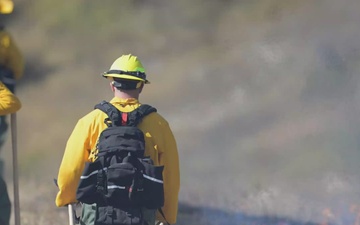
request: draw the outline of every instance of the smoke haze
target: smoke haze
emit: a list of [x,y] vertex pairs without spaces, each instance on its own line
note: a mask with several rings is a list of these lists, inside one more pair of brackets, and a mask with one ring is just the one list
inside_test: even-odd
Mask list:
[[[64,15],[48,5],[48,11],[39,14],[40,9],[24,10],[30,3],[21,0],[23,16],[17,15],[15,22],[10,24],[16,38],[28,59],[28,72],[19,87],[19,95],[23,102],[23,109],[19,114],[19,133],[22,168],[23,175],[44,174],[44,180],[51,180],[56,175],[66,141],[77,120],[92,109],[99,100],[112,98],[106,79],[102,80],[99,74],[107,69],[118,56],[129,53],[137,55],[142,60],[152,84],[146,86],[140,100],[155,106],[169,122],[177,139],[181,163],[181,188],[180,199],[182,203],[256,215],[282,216],[304,221],[321,221],[323,208],[343,209],[355,204],[360,205],[359,157],[360,69],[360,13],[360,2],[356,0],[284,1],[201,1],[193,4],[189,1],[161,3],[155,0],[147,3],[143,1],[125,2],[121,10],[110,6],[118,5],[117,1],[111,1],[102,9],[97,10],[95,1],[76,3]],[[29,160],[40,162],[35,169]],[[34,20],[23,21],[25,16],[33,16]],[[137,10],[137,16],[125,10]],[[31,2],[40,7],[40,3]]]

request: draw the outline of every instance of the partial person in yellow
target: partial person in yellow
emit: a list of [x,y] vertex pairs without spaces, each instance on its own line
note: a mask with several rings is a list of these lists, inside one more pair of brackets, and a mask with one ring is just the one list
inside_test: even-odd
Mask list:
[[[5,29],[3,21],[0,21],[0,152],[3,145],[5,143],[8,129],[7,115],[15,112],[20,109],[21,105],[19,99],[12,93],[15,93],[15,82],[22,77],[24,65],[22,55],[10,34]],[[8,194],[6,184],[2,177],[4,164],[0,158],[0,225],[9,225],[9,223],[11,212],[11,205]],[[14,6],[12,0],[0,0],[0,14],[3,15],[12,13]]]
[[[14,93],[15,83],[16,81],[21,79],[23,75],[24,67],[24,60],[22,55],[17,45],[12,37],[8,31],[6,31],[3,21],[0,21],[0,65],[1,69],[5,69],[9,71],[6,75],[3,71],[0,79],[7,87],[11,91]],[[4,15],[11,14],[14,6],[12,0],[0,0],[0,14]]]
[[[144,133],[145,145],[145,156],[150,156],[155,166],[164,166],[163,174],[164,196],[164,204],[162,211],[166,219],[161,215],[161,211],[156,212],[156,210],[144,216],[146,222],[134,223],[123,222],[118,224],[145,224],[152,225],[166,223],[175,224],[177,219],[178,207],[178,197],[180,186],[180,180],[179,159],[177,145],[173,134],[168,122],[156,111],[144,117],[137,127]],[[58,207],[77,202],[76,195],[78,184],[86,162],[93,162],[98,156],[97,145],[100,134],[107,126],[104,122],[108,116],[100,110],[95,109],[80,119],[77,123],[73,131],[68,140],[58,174],[58,181],[59,191],[56,197],[56,204]],[[124,55],[115,60],[109,71],[106,72],[102,75],[110,81],[110,89],[114,95],[110,103],[123,113],[129,113],[140,107],[139,97],[142,92],[145,85],[150,83],[146,78],[145,70],[139,59],[135,55]],[[97,211],[96,205],[91,205],[83,204],[83,209],[80,224],[85,225],[93,224],[102,214]],[[110,211],[106,214],[112,214],[115,220],[116,214]],[[109,224],[106,222],[100,224]]]
[[[0,20],[0,80],[11,92],[15,93],[16,82],[22,78],[23,74],[24,66],[24,62],[23,57],[21,53],[14,40],[10,34],[5,28],[3,21]],[[8,128],[8,122],[6,116],[0,116],[0,151],[7,138]],[[0,13],[2,17],[0,19],[6,16],[10,16],[13,11],[14,6],[12,0],[0,0]],[[0,166],[2,163],[0,160]],[[1,167],[0,172],[1,174]]]
[[[16,82],[23,77],[24,64],[23,57],[10,33],[5,29],[3,22],[1,19],[5,16],[10,16],[13,11],[14,6],[12,0],[0,0],[0,15],[1,13],[0,22],[0,81],[13,93],[15,93]],[[9,128],[7,114],[6,114],[0,116],[0,152],[2,149],[2,147],[6,141]],[[3,173],[2,169],[4,166],[2,161],[0,158],[0,174]]]
[[[0,115],[5,115],[9,114],[14,113],[20,109],[21,108],[21,104],[19,99],[8,89],[6,87],[1,81],[0,83]],[[0,174],[0,224],[3,225],[9,225],[10,218],[11,212],[11,205],[8,194],[6,184],[2,176]]]

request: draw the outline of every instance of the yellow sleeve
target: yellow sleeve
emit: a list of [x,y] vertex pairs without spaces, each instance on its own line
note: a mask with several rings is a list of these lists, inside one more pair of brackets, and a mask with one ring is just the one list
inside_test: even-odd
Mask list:
[[[159,161],[160,165],[164,165],[163,177],[164,183],[165,201],[164,206],[162,209],[165,215],[167,221],[171,224],[176,223],[178,208],[178,198],[180,187],[180,178],[179,159],[177,145],[173,134],[167,122],[161,127],[162,131],[162,137],[158,147],[160,152]],[[160,213],[158,211],[157,215],[157,219],[163,222],[166,222]]]
[[67,142],[64,154],[60,166],[57,180],[59,189],[55,202],[58,207],[64,206],[68,204],[77,202],[76,197],[76,191],[80,177],[84,168],[85,163],[88,159],[90,150],[89,141],[89,137],[90,125],[85,119],[80,119],[76,125],[74,129]]
[[9,90],[6,87],[1,81],[0,83],[0,115],[4,115],[12,113],[14,113],[20,109],[21,107],[21,103],[19,99]]

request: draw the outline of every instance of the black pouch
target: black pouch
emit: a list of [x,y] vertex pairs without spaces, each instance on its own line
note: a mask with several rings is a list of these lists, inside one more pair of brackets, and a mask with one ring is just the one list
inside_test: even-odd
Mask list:
[[[98,161],[96,161],[91,163],[86,163],[85,166],[83,174],[80,178],[76,194],[76,199],[79,201],[87,204],[100,203],[100,204],[104,202],[103,193],[102,193],[98,191],[102,188],[107,188],[105,187],[99,187],[100,184],[98,182],[99,173],[103,176],[104,182],[106,181],[106,168],[102,168],[102,164]],[[107,185],[105,183],[103,185]]]
[[144,163],[145,168],[144,179],[144,186],[143,203],[144,207],[148,208],[149,209],[157,209],[163,206],[164,204],[164,189],[162,171],[163,173],[164,166],[155,166],[150,164]]
[[130,187],[129,190],[129,198],[132,203],[133,204],[140,207],[143,206],[144,192],[144,177],[142,172],[137,170],[136,170]]
[[95,225],[143,225],[143,215],[141,209],[131,208],[126,208],[126,210],[121,208],[118,208],[110,206],[98,206],[96,212]]
[[107,175],[108,181],[107,179],[108,194],[106,195],[107,203],[110,205],[118,207],[130,207],[133,205],[129,198],[129,189],[132,183],[133,178],[135,173],[135,168],[129,163],[117,163],[110,166],[107,171]]

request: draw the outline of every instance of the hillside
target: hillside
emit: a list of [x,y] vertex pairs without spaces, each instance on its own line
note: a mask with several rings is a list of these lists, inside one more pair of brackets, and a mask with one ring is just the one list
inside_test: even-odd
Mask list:
[[[359,148],[360,77],[359,72],[360,49],[358,43],[360,33],[358,8],[360,4],[357,0],[328,0],[312,1],[278,0],[238,1],[232,0],[186,1],[135,0],[76,1],[16,0],[16,12],[5,21],[23,51],[27,61],[25,77],[19,84],[18,94],[24,105],[18,116],[18,130],[23,224],[63,224],[67,210],[56,209],[53,202],[56,190],[51,180],[56,176],[66,142],[77,120],[92,109],[98,101],[112,98],[107,81],[100,76],[119,55],[131,53],[140,57],[152,83],[145,88],[140,100],[155,106],[170,123],[178,142],[181,164],[181,214],[178,224],[311,224],[327,223],[355,225],[357,215],[360,211]],[[7,180],[11,186],[11,164],[7,163]],[[10,162],[11,156],[8,151],[1,155]],[[27,195],[29,189],[38,190],[36,194]]]

